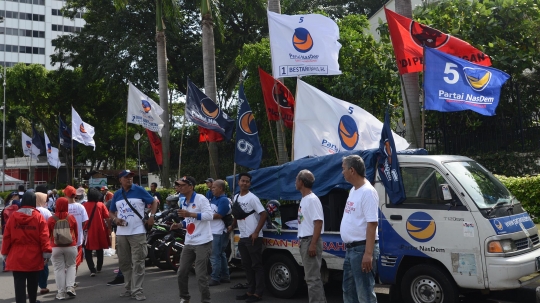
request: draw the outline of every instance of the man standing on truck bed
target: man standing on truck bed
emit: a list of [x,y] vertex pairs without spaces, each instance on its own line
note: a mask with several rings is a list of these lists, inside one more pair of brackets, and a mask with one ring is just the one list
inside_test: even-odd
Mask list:
[[379,201],[377,192],[365,177],[365,165],[361,157],[357,155],[351,155],[343,158],[342,167],[342,173],[345,180],[353,185],[346,203],[340,229],[341,237],[346,246],[346,253],[343,268],[343,297],[344,303],[371,303],[378,301],[374,290],[376,270],[376,263],[379,253],[377,226],[378,226],[378,205]]
[[264,274],[264,269],[262,261],[262,252],[263,234],[262,229],[266,221],[267,214],[258,197],[249,191],[252,177],[249,173],[239,173],[239,183],[240,193],[234,197],[234,203],[238,203],[241,207],[243,211],[249,215],[241,220],[234,219],[233,223],[228,229],[229,233],[233,228],[237,222],[240,233],[240,239],[238,245],[238,249],[241,255],[242,264],[246,272],[248,283],[247,293],[235,296],[237,300],[246,300],[246,302],[257,302],[262,300],[263,291],[265,287]]
[[296,189],[300,191],[302,196],[298,211],[298,237],[300,240],[300,253],[304,269],[306,283],[308,287],[309,303],[327,303],[320,272],[322,261],[323,242],[320,236],[323,232],[324,218],[322,205],[318,197],[312,192],[312,188],[315,178],[309,170],[305,169],[299,172],[296,179]]

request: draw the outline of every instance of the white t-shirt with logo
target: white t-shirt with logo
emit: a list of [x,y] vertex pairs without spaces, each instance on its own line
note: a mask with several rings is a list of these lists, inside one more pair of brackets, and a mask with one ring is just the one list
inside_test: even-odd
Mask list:
[[[366,240],[367,224],[369,222],[378,222],[378,210],[379,198],[377,193],[373,186],[367,181],[364,185],[357,189],[353,187],[350,191],[345,207],[343,216],[340,227],[340,231],[341,237],[344,243]],[[378,227],[375,232],[375,239],[378,240]]]
[[321,233],[322,235],[324,232],[324,216],[323,212],[322,205],[319,199],[314,193],[310,193],[310,194],[303,197],[300,203],[298,211],[298,237],[303,237],[312,236],[314,232],[314,221],[318,220],[322,220],[323,222]]
[[116,235],[128,235],[145,234],[146,232],[143,221],[130,207],[125,200],[122,192],[124,192],[127,199],[140,215],[144,217],[144,212],[145,206],[153,204],[154,198],[145,189],[137,185],[133,184],[130,189],[126,192],[120,189],[115,192],[111,200],[110,209],[111,212],[116,213],[117,218],[125,220],[129,224],[126,226],[117,226],[117,230]]
[[74,202],[76,203],[69,203],[68,206],[68,213],[74,216],[77,222],[78,230],[78,235],[77,246],[83,245],[82,244],[84,239],[83,230],[82,225],[83,227],[83,222],[87,221],[89,219],[85,208],[81,204]]
[[184,202],[180,203],[181,208],[192,213],[198,213],[197,218],[190,217],[184,219],[186,231],[185,245],[199,245],[207,243],[213,240],[213,237],[210,222],[213,218],[213,212],[210,206],[210,203],[205,196],[194,192],[195,197],[188,202],[184,198]]
[[[240,232],[240,238],[246,238],[254,233],[259,223],[260,217],[261,212],[265,211],[265,209],[258,198],[253,193],[249,192],[245,196],[238,195],[234,196],[233,204],[237,200],[244,212],[248,213],[255,209],[255,212],[242,220],[237,220],[238,227]],[[263,233],[262,228],[259,233],[259,237],[263,237]]]

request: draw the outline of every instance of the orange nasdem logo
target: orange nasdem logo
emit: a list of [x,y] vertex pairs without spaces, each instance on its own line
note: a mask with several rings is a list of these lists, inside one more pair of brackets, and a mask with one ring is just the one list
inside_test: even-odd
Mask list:
[[356,146],[358,142],[359,136],[357,124],[353,118],[347,115],[341,117],[338,128],[338,132],[342,147],[347,150],[353,150]]
[[492,73],[488,70],[480,68],[476,68],[464,67],[463,71],[466,77],[466,80],[473,90],[480,91],[487,87],[492,77]]
[[256,128],[256,122],[252,113],[253,112],[246,112],[240,117],[239,122],[239,126],[242,131],[246,134],[249,135],[253,135],[257,133]]
[[83,133],[87,133],[84,127],[84,125],[82,122],[80,125],[80,132]]
[[204,114],[213,119],[217,118],[219,114],[219,109],[217,105],[209,98],[205,98],[201,100],[201,107]]
[[141,100],[142,106],[143,109],[145,113],[149,113],[151,110],[151,104],[146,100]]
[[30,142],[32,141],[26,141],[26,144],[27,148],[31,148],[32,143]]
[[305,53],[311,50],[314,44],[310,33],[307,29],[303,28],[296,28],[292,39],[293,45],[294,47],[298,52]]
[[50,143],[48,144],[47,145],[47,152],[50,153],[52,152],[52,148]]

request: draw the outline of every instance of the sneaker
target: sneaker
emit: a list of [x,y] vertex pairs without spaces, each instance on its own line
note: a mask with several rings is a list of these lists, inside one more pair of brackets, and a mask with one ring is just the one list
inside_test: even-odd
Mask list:
[[130,297],[133,297],[131,298],[138,300],[136,301],[141,301],[146,300],[146,298],[142,292],[138,292]]
[[89,275],[92,277],[95,277],[96,275],[97,274],[93,272]]
[[66,290],[67,295],[71,297],[75,297],[76,295],[76,293],[74,287],[67,287],[67,292]]
[[124,278],[123,276],[121,277],[116,276],[114,280],[110,282],[107,283],[108,286],[115,286],[124,285]]
[[208,286],[216,286],[221,284],[220,282],[215,280],[211,279],[209,283],[208,282]]
[[72,287],[77,288],[79,286],[79,282],[74,282],[74,286]]
[[131,297],[132,295],[131,291],[127,290],[124,291],[124,292],[120,294],[120,297]]
[[46,294],[50,292],[50,290],[46,288],[42,288],[40,291],[40,293],[41,295]]
[[57,292],[56,299],[61,300],[65,300],[66,298],[66,294],[61,292],[59,292],[58,294]]
[[187,299],[181,298],[180,301],[180,303],[189,303],[189,300]]

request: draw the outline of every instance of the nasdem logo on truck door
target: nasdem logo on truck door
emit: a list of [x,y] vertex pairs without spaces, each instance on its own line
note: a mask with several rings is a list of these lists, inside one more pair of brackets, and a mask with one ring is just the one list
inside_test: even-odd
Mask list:
[[407,220],[406,225],[407,231],[410,237],[419,242],[426,242],[431,240],[434,236],[436,232],[436,225],[434,219],[428,214],[424,212],[416,212],[411,214]]

